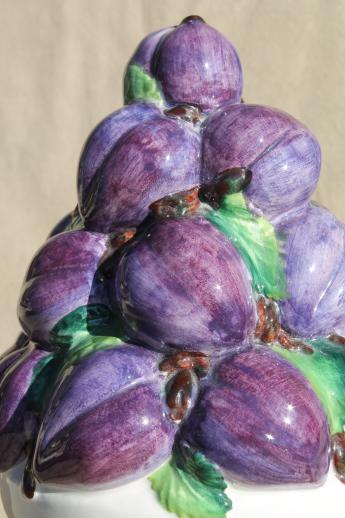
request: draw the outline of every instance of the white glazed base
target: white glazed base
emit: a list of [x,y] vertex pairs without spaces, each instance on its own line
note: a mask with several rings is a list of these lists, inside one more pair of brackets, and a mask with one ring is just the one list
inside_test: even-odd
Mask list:
[[[155,494],[151,489],[147,477],[118,488],[88,492],[61,491],[51,487],[38,486],[36,494],[32,501],[25,498],[21,491],[21,475],[24,468],[21,466],[8,472],[1,477],[1,495],[8,518],[167,518],[173,518],[174,515],[164,510],[156,500]],[[345,487],[335,477],[334,473],[330,471],[326,482],[322,487],[280,490],[274,489],[247,489],[230,486],[228,493],[233,502],[233,510],[228,514],[229,518],[293,518],[345,518]]]

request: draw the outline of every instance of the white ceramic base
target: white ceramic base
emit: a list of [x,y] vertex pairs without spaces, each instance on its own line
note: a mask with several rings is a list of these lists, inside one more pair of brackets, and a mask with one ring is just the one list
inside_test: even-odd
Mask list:
[[[21,492],[21,476],[23,468],[19,467],[8,472],[1,477],[1,495],[8,518],[170,518],[175,516],[161,508],[146,478],[139,480],[118,488],[88,492],[59,491],[55,488],[39,486],[33,501],[26,499]],[[256,489],[246,489],[230,486],[228,493],[233,502],[234,509],[228,514],[229,518],[286,518],[344,518],[345,512],[345,487],[336,479],[334,474],[330,471],[327,481],[322,487],[284,490]]]

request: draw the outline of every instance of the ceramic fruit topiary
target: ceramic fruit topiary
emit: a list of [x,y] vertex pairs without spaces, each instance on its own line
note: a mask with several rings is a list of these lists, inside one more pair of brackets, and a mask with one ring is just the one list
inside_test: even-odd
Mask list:
[[31,262],[23,284],[17,311],[23,332],[15,345],[0,361],[0,468],[10,493],[14,518],[73,516],[77,508],[87,517],[168,516],[168,511],[182,518],[224,518],[235,503],[238,518],[250,516],[236,502],[236,483],[250,488],[241,500],[274,485],[282,505],[303,495],[313,517],[321,511],[318,488],[311,504],[302,487],[323,485],[332,461],[340,482],[345,481],[345,228],[332,214],[310,201],[320,173],[320,146],[306,126],[280,110],[242,102],[242,69],[236,50],[223,36],[197,16],[189,16],[178,25],[151,34],[142,41],[129,61],[124,80],[125,106],[105,118],[90,135],[82,151],[78,172],[78,208],[58,223]]

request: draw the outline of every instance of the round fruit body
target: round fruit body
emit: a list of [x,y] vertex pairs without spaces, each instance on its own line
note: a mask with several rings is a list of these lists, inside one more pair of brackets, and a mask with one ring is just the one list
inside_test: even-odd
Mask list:
[[182,430],[182,436],[222,468],[229,479],[243,483],[268,484],[285,484],[316,483],[322,481],[328,471],[330,456],[330,440],[327,419],[319,401],[308,383],[298,370],[269,349],[261,347],[252,349],[224,359],[220,362],[211,378],[200,394],[199,399]]
[[153,119],[160,114],[160,110],[154,105],[149,103],[138,102],[122,108],[112,113],[99,123],[89,136],[83,148],[79,163],[77,183],[78,191],[79,203],[82,210],[86,202],[88,190],[96,174],[106,160],[115,144],[124,134],[143,122]]
[[37,432],[37,420],[30,408],[30,404],[28,396],[28,392],[40,363],[43,360],[48,356],[48,352],[36,349],[32,347],[28,347],[24,350],[14,352],[0,363],[0,472],[6,471],[22,460],[25,455],[25,449],[29,442],[33,440]]
[[89,303],[95,303],[108,304],[106,288],[98,270],[110,247],[110,241],[108,237],[102,234],[82,230],[78,231],[65,232],[49,239],[39,250],[34,257],[24,280],[18,306],[18,314],[20,322],[25,332],[31,340],[42,343],[50,343],[50,333],[57,322],[73,310]]
[[318,142],[307,128],[291,116],[274,108],[247,104],[227,105],[213,112],[204,124],[202,159],[202,182],[210,182],[219,172],[236,167],[246,167],[252,171],[252,180],[245,192],[246,198],[252,208],[265,216],[277,226],[298,217],[305,212],[308,201],[316,186],[320,172],[321,154]]
[[318,206],[310,206],[303,220],[297,224],[286,228],[286,272],[288,291],[289,295],[288,299],[280,302],[281,317],[283,326],[298,336],[309,338],[326,336],[341,329],[343,330],[345,325],[345,295],[344,291],[345,277],[345,226],[325,208]]
[[119,263],[116,279],[116,291],[118,304],[129,334],[134,339],[159,349],[168,350],[172,348],[209,353],[221,353],[231,348],[237,348],[253,335],[256,321],[256,315],[249,275],[237,251],[228,239],[203,218],[198,216],[177,218],[169,218],[155,223],[149,228],[129,246]]
[[200,183],[200,136],[192,126],[184,122],[162,115],[140,124],[125,133],[114,145],[106,160],[96,174],[85,199],[80,205],[87,229],[105,232],[117,231],[125,228],[138,226],[149,213],[149,207],[152,203],[169,194],[190,189]]
[[121,484],[140,477],[152,470],[167,459],[170,454],[176,429],[175,425],[166,417],[164,404],[161,399],[162,378],[157,366],[159,359],[157,354],[132,345],[124,345],[111,349],[97,352],[66,372],[46,412],[39,435],[34,464],[35,475],[42,482],[69,485]]
[[167,101],[174,104],[179,103],[195,104],[205,111],[211,110],[227,101],[235,103],[240,101],[243,87],[242,69],[237,52],[230,42],[221,34],[198,17],[189,17],[176,27],[167,29],[150,35],[142,41],[131,60],[129,64],[138,64],[153,75],[159,81],[164,94]]

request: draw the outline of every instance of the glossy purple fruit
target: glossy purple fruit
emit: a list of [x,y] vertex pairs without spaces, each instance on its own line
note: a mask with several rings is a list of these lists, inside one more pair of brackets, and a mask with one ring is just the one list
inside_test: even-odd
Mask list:
[[161,399],[162,379],[158,369],[159,358],[156,354],[136,346],[124,345],[114,349],[97,352],[76,366],[71,372],[67,372],[53,399],[44,419],[39,438],[35,462],[35,473],[40,481],[62,484],[82,484],[91,485],[105,483],[119,484],[142,476],[164,462],[170,454],[176,428],[166,417],[164,404]]
[[249,275],[237,251],[227,238],[201,217],[187,217],[185,218],[170,218],[157,222],[130,246],[119,264],[116,282],[118,302],[129,333],[133,338],[159,349],[175,348],[215,353],[239,346],[252,335],[255,324],[255,309],[250,282]]
[[88,197],[81,206],[81,211],[84,217],[86,227],[92,230],[108,232],[139,225],[148,214],[150,204],[168,194],[190,189],[199,183],[200,138],[197,132],[189,124],[162,115],[151,120],[143,122],[124,134],[113,147],[107,159],[97,173],[88,192]]
[[83,211],[87,197],[87,193],[90,183],[109,155],[113,147],[122,136],[131,129],[145,121],[153,119],[160,114],[160,110],[152,104],[148,103],[137,102],[122,108],[112,113],[99,123],[89,136],[82,151],[79,164],[77,184],[78,188],[79,203]]
[[287,236],[286,245],[286,270],[289,298],[280,304],[283,325],[298,336],[310,337],[326,336],[345,327],[345,226],[323,207],[311,206],[308,210],[306,216],[303,221],[286,229]]
[[48,240],[35,255],[26,275],[23,285],[18,307],[18,316],[25,333],[34,341],[45,343],[49,342],[49,334],[56,323],[63,317],[76,308],[90,303],[108,304],[105,287],[98,270],[110,246],[109,238],[102,234],[79,230],[62,233]]
[[[240,101],[243,87],[242,70],[237,52],[230,42],[221,34],[198,17],[189,17],[173,30],[165,32],[158,43],[151,60],[151,72],[160,82],[164,95],[168,102],[196,104],[206,111],[213,109],[227,101],[235,103]],[[140,50],[138,63],[145,62],[142,57],[145,51],[146,65],[147,70],[147,59],[151,52],[147,52],[149,42],[144,40],[132,59],[133,63]]]
[[245,193],[247,199],[255,210],[262,213],[274,223],[279,225],[305,211],[307,203],[316,186],[319,176],[321,161],[320,147],[316,139],[306,127],[289,115],[276,109],[257,105],[241,104],[234,106],[227,105],[212,113],[204,124],[203,139],[202,176],[203,182],[210,182],[218,173],[227,169],[240,166],[250,169],[253,174],[251,182]]
[[22,460],[25,455],[25,449],[28,443],[33,440],[37,431],[37,422],[36,418],[29,407],[27,395],[30,386],[34,379],[35,372],[39,364],[48,354],[47,352],[30,347],[23,350],[12,353],[11,362],[7,364],[7,368],[3,370],[0,376],[0,472],[6,471]]
[[218,464],[225,472],[227,478],[245,483],[266,484],[291,484],[320,482],[328,472],[330,441],[327,419],[319,401],[308,383],[299,371],[272,351],[263,347],[253,349],[225,359],[221,361],[208,385],[204,388],[195,407],[185,425],[182,434],[209,458]]

